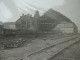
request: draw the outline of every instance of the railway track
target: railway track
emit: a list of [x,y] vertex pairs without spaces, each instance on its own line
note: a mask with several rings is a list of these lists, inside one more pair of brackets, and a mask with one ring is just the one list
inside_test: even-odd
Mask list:
[[30,60],[48,60],[52,57],[63,51],[65,49],[78,42],[79,40],[80,42],[79,34],[78,36],[74,36],[69,39],[65,40],[66,41],[59,42],[50,46],[39,50],[30,54],[26,56],[25,56],[23,60],[27,60],[25,59]]
[[[33,55],[34,54],[42,52],[40,51],[45,51],[45,50],[55,46],[66,42],[76,38],[79,36],[72,36],[74,35],[71,36],[72,38],[66,40],[62,40],[61,42],[61,40],[58,42],[48,47],[44,48],[41,49],[28,55],[29,56]],[[69,36],[66,37],[65,35],[64,38],[61,39],[63,39],[69,37]],[[61,38],[61,37],[60,36],[60,38]],[[58,39],[58,38],[57,37],[57,39]]]
[[[54,58],[62,53],[66,50],[78,43],[80,42],[80,40],[66,47],[65,48],[54,55],[53,55],[49,58],[46,60],[54,60]],[[65,59],[70,60],[75,60],[73,58],[69,58],[63,57],[56,57],[61,60],[67,60]]]

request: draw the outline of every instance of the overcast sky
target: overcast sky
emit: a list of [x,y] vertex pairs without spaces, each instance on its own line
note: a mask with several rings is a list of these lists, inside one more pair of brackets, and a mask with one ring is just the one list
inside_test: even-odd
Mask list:
[[80,0],[0,0],[0,21],[7,22],[5,21],[10,21],[8,22],[12,21],[16,21],[22,13],[28,14],[26,13],[34,14],[35,11],[38,10],[40,11],[40,14],[42,14],[50,8],[52,8],[57,11],[63,14],[69,18],[74,22],[76,23],[76,24],[79,28],[80,31],[80,24],[79,26],[80,22],[80,16],[79,18],[80,14]]

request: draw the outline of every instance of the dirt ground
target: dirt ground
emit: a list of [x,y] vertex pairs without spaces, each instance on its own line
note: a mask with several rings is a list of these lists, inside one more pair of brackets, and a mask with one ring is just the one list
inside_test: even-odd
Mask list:
[[[49,36],[44,38],[35,38],[30,42],[32,43],[25,44],[25,46],[18,48],[11,49],[1,50],[0,53],[0,60],[19,60],[23,59],[26,54],[26,56],[40,49],[44,48],[53,44],[55,44],[62,41],[66,41],[64,40],[69,38],[68,37],[64,39],[63,37],[65,37],[63,35],[59,35],[55,36],[51,35],[53,36]],[[78,46],[77,48],[79,48]],[[67,36],[67,35],[66,34],[66,36]],[[60,39],[60,37],[61,37],[61,38]]]
[[56,56],[50,59],[51,60],[80,60],[80,41],[74,45],[70,47],[66,50],[64,50],[64,51],[60,53]]

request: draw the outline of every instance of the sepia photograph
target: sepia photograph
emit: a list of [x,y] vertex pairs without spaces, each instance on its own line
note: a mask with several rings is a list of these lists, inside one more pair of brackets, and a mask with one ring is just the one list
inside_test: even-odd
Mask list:
[[0,60],[80,60],[80,0],[0,0]]

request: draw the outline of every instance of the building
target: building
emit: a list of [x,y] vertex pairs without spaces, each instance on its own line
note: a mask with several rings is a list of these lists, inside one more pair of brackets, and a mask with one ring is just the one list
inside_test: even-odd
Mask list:
[[37,10],[34,15],[34,18],[40,18],[40,15],[38,10]]
[[3,27],[4,26],[0,25],[0,34],[4,33],[3,32]]
[[4,27],[2,23],[0,25],[0,35],[3,34]]
[[29,30],[31,28],[32,22],[32,16],[28,14],[29,15],[24,15],[24,14],[21,16],[20,17],[16,22],[16,28],[18,29],[22,29]]
[[4,29],[3,30],[3,35],[10,36],[11,35],[15,35],[17,30],[16,27],[15,22],[7,22],[3,23],[4,28],[3,26]]
[[70,19],[66,17],[62,14],[58,12],[51,9],[46,12],[41,16],[39,15],[39,11],[37,10],[34,15],[34,16],[33,18],[30,14],[24,15],[24,14],[21,16],[20,17],[16,22],[16,27],[17,29],[22,31],[23,32],[24,30],[24,33],[28,31],[30,31],[40,33],[52,33],[56,32],[67,33],[77,33],[78,31],[78,29],[76,25],[75,26],[75,22],[74,24]]
[[16,28],[15,22],[7,22],[2,25],[4,25],[4,29],[10,29],[15,30]]
[[72,23],[69,23],[63,22],[59,24],[55,27],[54,31],[55,30],[58,31],[62,33],[74,33],[74,31]]
[[71,20],[62,14],[52,9],[50,9],[43,14],[46,15],[51,18],[56,20],[58,22],[56,23],[67,22],[73,22]]
[[30,32],[35,32],[36,30],[36,25],[37,27],[36,22],[36,18],[32,17],[30,14],[24,15],[24,14],[21,16],[20,17],[16,22],[16,27],[19,31],[20,29],[20,33],[24,33],[24,34],[29,32],[32,31]]
[[[72,23],[64,22],[60,23],[53,29],[56,31],[58,31],[62,33],[78,33],[77,30],[76,26]],[[75,29],[76,27],[76,31]]]
[[68,18],[62,14],[52,9],[49,10],[43,14],[46,15],[51,18],[56,20],[57,25],[56,26],[54,30],[57,31],[61,32],[60,31],[63,33],[78,33],[78,29],[75,23],[74,23]]
[[38,25],[38,29],[37,33],[53,33],[53,30],[56,25],[57,24],[55,19],[51,19],[51,18],[45,15],[41,16],[41,17],[37,19],[37,25],[38,23],[37,27]]

